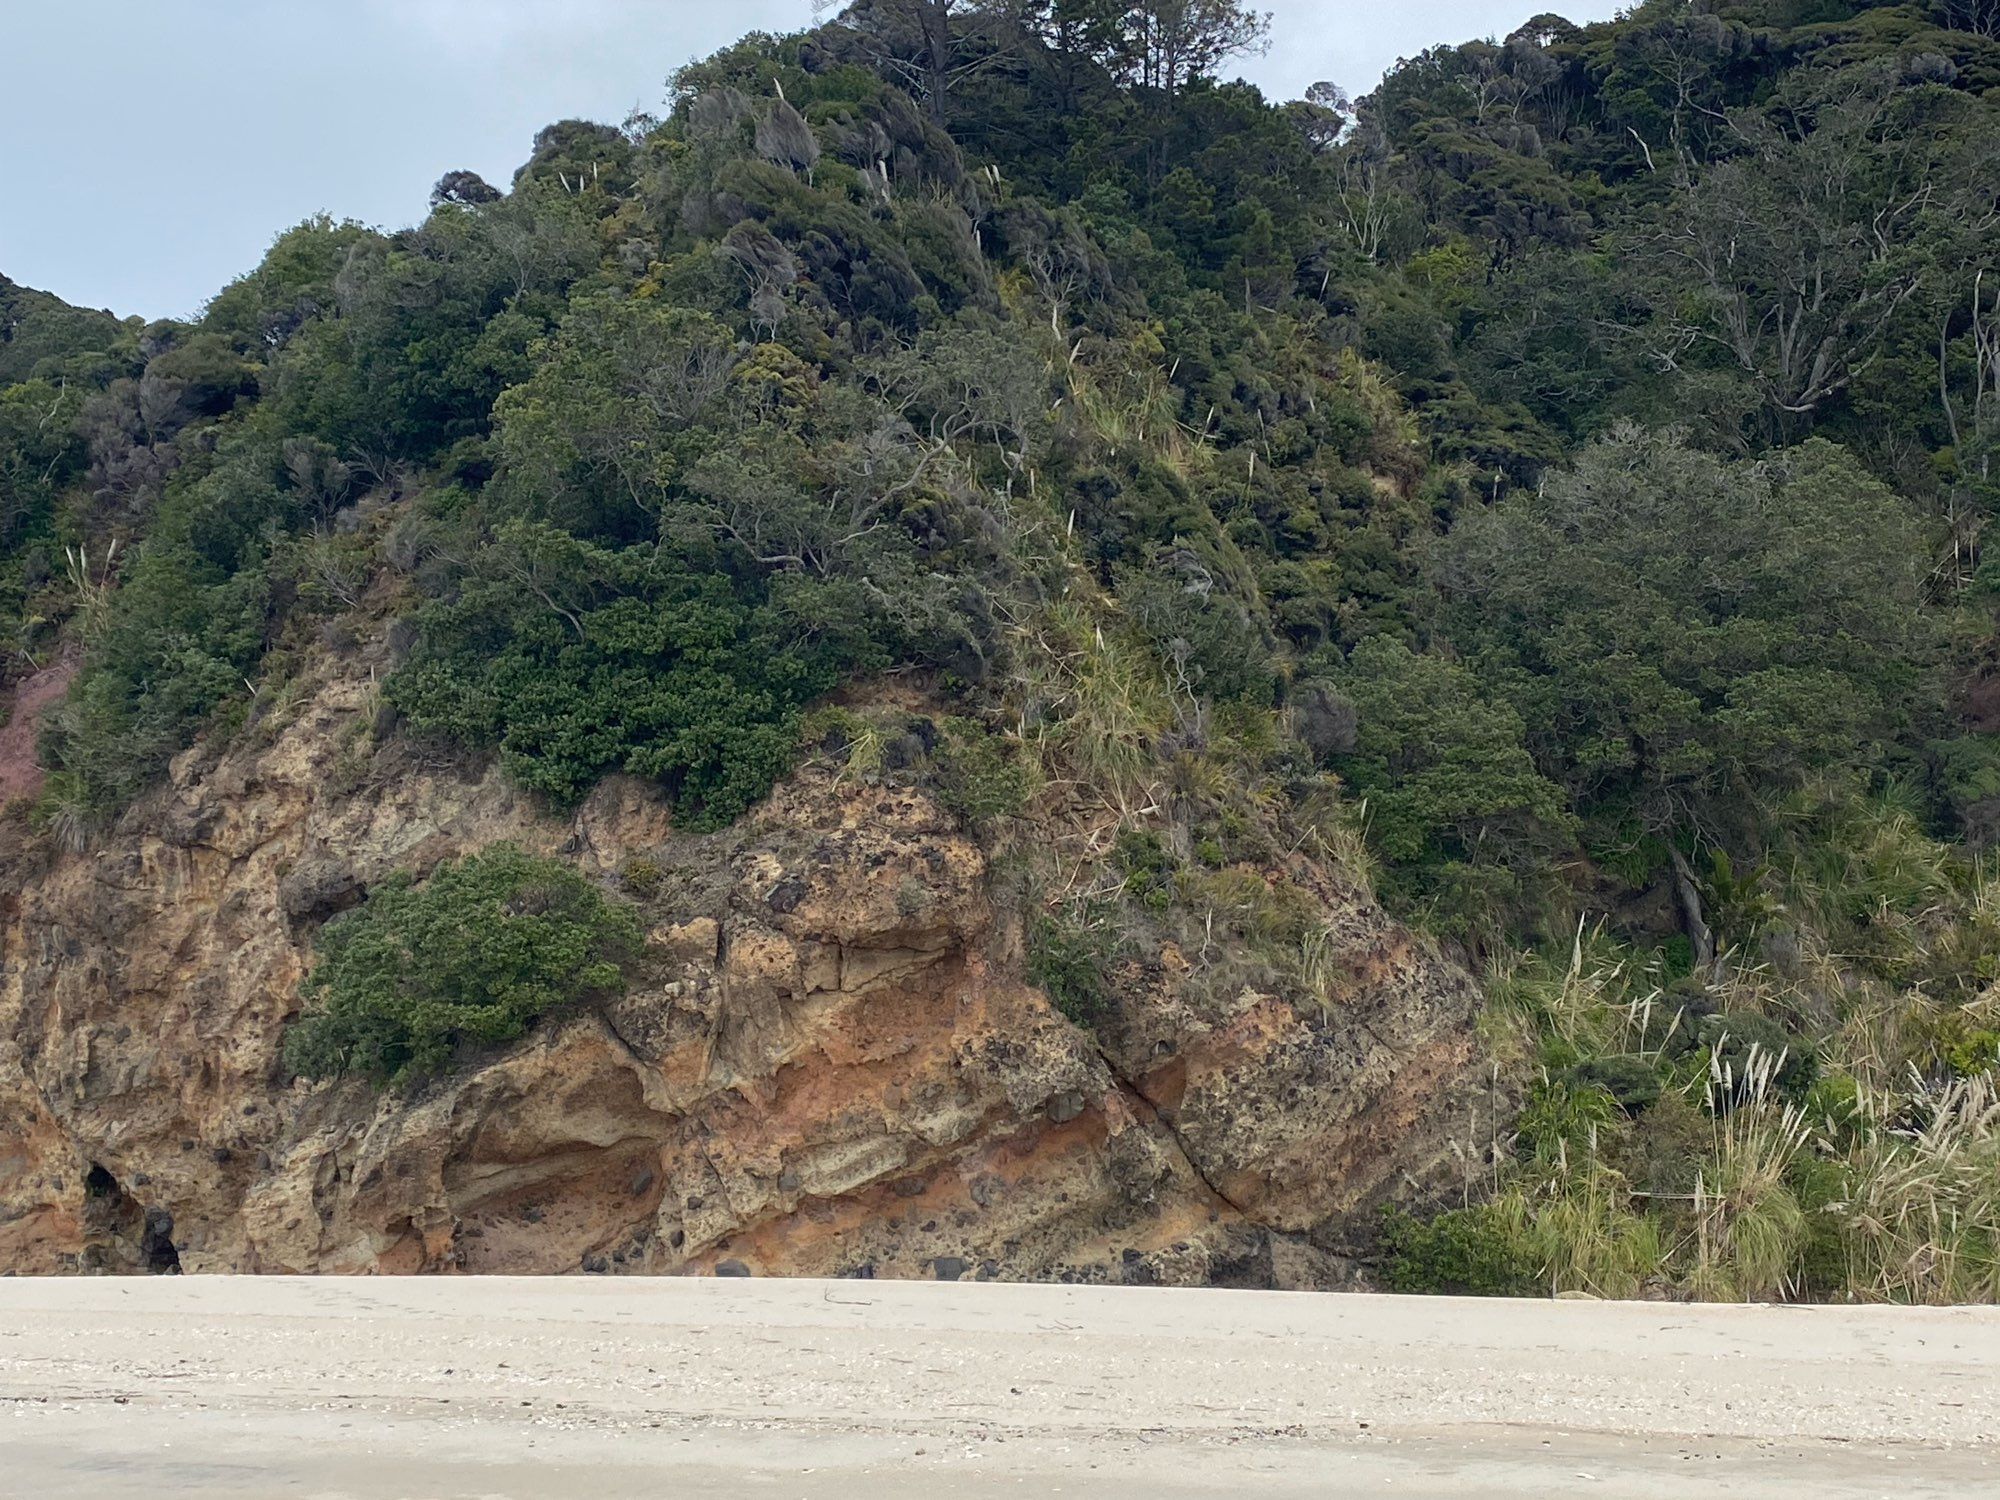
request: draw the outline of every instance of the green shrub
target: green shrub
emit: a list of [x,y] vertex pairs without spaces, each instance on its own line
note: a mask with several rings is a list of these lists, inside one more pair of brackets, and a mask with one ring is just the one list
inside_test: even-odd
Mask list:
[[945,738],[934,753],[935,789],[940,803],[967,824],[977,827],[1000,817],[1015,816],[1024,811],[1035,784],[1032,769],[1020,756],[1009,753],[1007,740],[969,719],[953,718],[945,721]]
[[1218,584],[1207,568],[1181,548],[1163,549],[1142,568],[1119,569],[1116,582],[1121,603],[1177,681],[1204,698],[1268,703],[1272,692],[1271,649],[1243,602]]
[[1819,1059],[1810,1044],[1767,1017],[1752,1011],[1735,1010],[1703,1018],[1697,1032],[1698,1042],[1709,1050],[1721,1075],[1713,1090],[1718,1105],[1740,1101],[1767,1084],[1788,1099],[1803,1100],[1819,1074]]
[[1163,910],[1171,903],[1177,862],[1155,832],[1127,828],[1120,832],[1114,844],[1113,858],[1125,875],[1127,892],[1150,909]]
[[1658,1069],[1643,1058],[1629,1055],[1615,1055],[1585,1060],[1569,1070],[1568,1081],[1576,1087],[1596,1086],[1609,1094],[1628,1115],[1637,1115],[1658,1102],[1664,1088]]
[[1494,1205],[1484,1204],[1439,1214],[1423,1221],[1394,1206],[1385,1208],[1381,1229],[1382,1271],[1389,1286],[1398,1292],[1490,1296],[1536,1296],[1542,1291],[1533,1254]]
[[1079,1026],[1090,1027],[1102,1018],[1110,1006],[1105,972],[1111,955],[1111,935],[1087,916],[1045,914],[1037,919],[1030,932],[1025,970],[1028,980],[1043,990],[1060,1013]]
[[307,1011],[286,1040],[290,1067],[307,1077],[359,1072],[381,1080],[405,1080],[444,1069],[463,1048],[514,1041],[542,1016],[580,1002],[621,993],[642,934],[631,910],[607,903],[598,889],[573,869],[500,844],[440,869],[420,885],[401,875],[376,888],[362,906],[328,923],[318,938],[319,962],[300,989]]
[[797,746],[800,709],[863,661],[838,640],[797,641],[758,590],[663,548],[606,549],[539,523],[515,522],[479,553],[457,595],[428,604],[417,616],[419,643],[410,663],[389,680],[385,693],[416,729],[469,743],[495,745],[513,776],[563,805],[581,800],[603,775],[620,769],[662,781],[676,797],[681,819],[694,828],[722,826],[751,806],[789,769]]
[[1944,1061],[1956,1076],[1969,1078],[1993,1071],[2000,1065],[2000,1031],[1988,1027],[1963,1030],[1946,1043],[1943,1050]]
[[242,709],[284,611],[271,561],[272,543],[304,515],[302,496],[281,479],[273,446],[254,434],[233,442],[214,456],[205,473],[187,470],[172,483],[143,545],[122,561],[120,586],[109,594],[102,617],[88,623],[84,666],[67,700],[44,721],[44,763],[74,776],[81,802],[98,815],[129,801],[215,718]]
[[658,893],[666,877],[657,862],[644,856],[637,856],[627,861],[620,871],[620,877],[626,889],[641,900],[649,899]]

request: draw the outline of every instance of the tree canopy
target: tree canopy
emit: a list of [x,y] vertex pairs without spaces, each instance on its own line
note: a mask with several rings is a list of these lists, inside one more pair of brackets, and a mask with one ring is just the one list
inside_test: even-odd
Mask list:
[[[1105,765],[1204,753],[1260,715],[1359,800],[1397,890],[1467,890],[1481,931],[1533,929],[1528,889],[1602,897],[1560,873],[1610,856],[1638,882],[1668,879],[1672,850],[1758,851],[1775,802],[1824,775],[1918,787],[1934,831],[1973,838],[2000,820],[1990,522],[2000,418],[1999,47],[1977,6],[1738,0],[1693,9],[1660,1],[1596,26],[1538,15],[1500,40],[1428,49],[1357,101],[1328,84],[1279,105],[1229,74],[1270,37],[1268,17],[1225,0],[864,0],[800,35],[752,37],[674,75],[663,116],[550,124],[506,187],[454,169],[407,231],[309,219],[190,322],[124,323],[0,284],[0,593],[10,674],[79,639],[85,665],[42,737],[63,827],[101,826],[190,744],[231,731],[341,613],[395,614],[407,647],[384,688],[408,735],[500,758],[525,787],[569,803],[612,769],[657,777],[696,823],[736,817],[785,771],[815,702],[872,673],[916,674],[1026,742],[1102,710],[1129,740]],[[1079,637],[1141,675],[1084,672]]]

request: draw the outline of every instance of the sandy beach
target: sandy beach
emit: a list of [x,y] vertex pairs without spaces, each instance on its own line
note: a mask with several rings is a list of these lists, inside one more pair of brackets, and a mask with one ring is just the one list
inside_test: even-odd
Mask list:
[[2000,1311],[1688,1306],[851,1281],[183,1278],[0,1281],[0,1493],[51,1500],[280,1495],[329,1500],[512,1500],[532,1496],[741,1496],[1257,1495],[1958,1496],[2000,1489]]

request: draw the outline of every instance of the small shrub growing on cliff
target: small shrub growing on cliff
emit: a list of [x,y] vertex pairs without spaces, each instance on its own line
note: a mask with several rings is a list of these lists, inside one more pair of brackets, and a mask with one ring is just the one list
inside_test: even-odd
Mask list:
[[946,808],[968,823],[980,827],[998,818],[1016,816],[1024,810],[1035,787],[1034,770],[1020,754],[1009,754],[1007,739],[989,731],[975,720],[952,718],[945,721],[945,737],[934,755],[936,795]]
[[642,856],[628,860],[620,872],[621,880],[628,891],[641,900],[649,900],[659,892],[665,879],[664,873],[656,861]]
[[512,1042],[545,1014],[579,1002],[623,992],[625,969],[639,948],[641,933],[631,910],[610,904],[588,880],[569,868],[502,844],[440,869],[420,886],[401,875],[374,890],[361,907],[327,924],[319,937],[320,962],[300,989],[309,1009],[287,1038],[287,1061],[307,1077],[359,1072],[384,1080],[402,1080],[443,1069],[461,1046]]
[[1079,1026],[1090,1027],[1105,1013],[1108,1003],[1106,968],[1110,957],[1111,935],[1087,917],[1044,915],[1038,918],[1029,932],[1025,970],[1028,979],[1043,990],[1060,1013]]

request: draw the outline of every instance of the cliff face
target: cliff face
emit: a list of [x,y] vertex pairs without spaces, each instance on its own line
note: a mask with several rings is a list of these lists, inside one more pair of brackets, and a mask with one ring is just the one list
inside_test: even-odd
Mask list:
[[[737,828],[704,838],[675,833],[657,796],[633,782],[609,782],[571,819],[541,814],[496,771],[482,776],[399,747],[363,754],[375,708],[366,650],[307,679],[284,726],[253,726],[219,757],[191,751],[165,787],[87,854],[60,853],[11,822],[0,836],[0,1273],[179,1266],[190,1271],[795,1273],[1333,1285],[1347,1274],[1338,1252],[1363,1209],[1405,1181],[1431,1176],[1492,1127],[1473,1056],[1471,983],[1422,949],[1334,872],[1302,864],[1289,872],[1321,896],[1338,935],[1342,992],[1326,1007],[1248,991],[1218,1000],[1173,946],[1121,966],[1115,1012],[1090,1033],[1069,1024],[1021,976],[1019,922],[991,894],[987,854],[924,794],[804,771]],[[615,1006],[545,1024],[522,1043],[412,1092],[287,1080],[279,1051],[317,925],[395,869],[421,868],[506,838],[608,877],[642,860],[659,873],[648,980]]]

